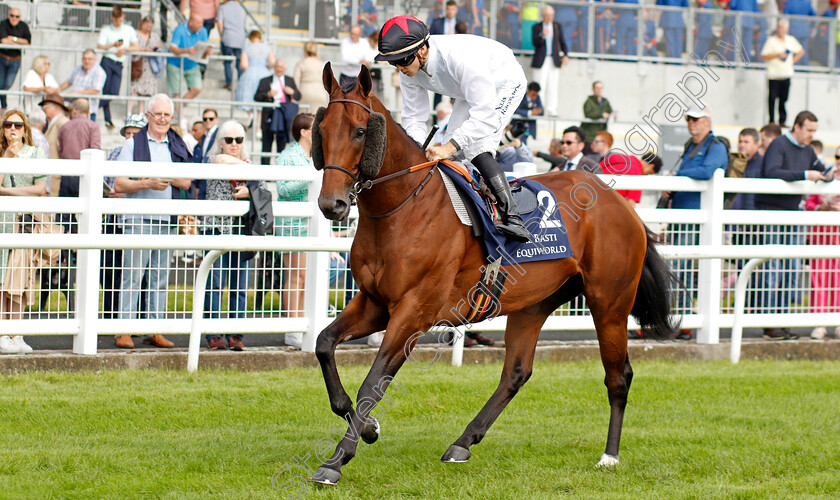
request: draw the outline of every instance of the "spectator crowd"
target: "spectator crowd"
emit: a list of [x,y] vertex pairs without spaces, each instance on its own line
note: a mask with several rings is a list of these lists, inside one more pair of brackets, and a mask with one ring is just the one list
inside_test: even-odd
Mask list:
[[[246,170],[254,152],[247,151],[246,130],[259,124],[261,163],[288,166],[311,164],[313,113],[299,112],[302,104],[312,112],[329,101],[320,79],[324,65],[316,42],[304,43],[302,57],[291,71],[284,59],[276,57],[258,30],[247,31],[246,13],[240,3],[193,0],[180,4],[190,15],[168,35],[163,26],[156,31],[153,17],[143,17],[136,28],[126,23],[122,7],[114,6],[94,48],[85,49],[80,63],[61,84],[51,72],[49,57],[39,54],[22,77],[23,110],[8,108],[6,95],[0,94],[3,128],[0,155],[7,158],[78,159],[83,149],[101,149],[102,141],[97,115],[108,130],[118,128],[109,105],[119,95],[125,66],[130,65],[132,103],[119,133],[126,141],[109,155],[110,161],[219,163]],[[749,41],[748,52],[767,61],[769,123],[743,127],[735,147],[713,132],[711,108],[692,108],[684,113],[689,138],[677,165],[667,173],[654,151],[638,156],[616,151],[610,130],[615,114],[601,81],[592,82],[592,94],[581,101],[581,121],[550,140],[548,152],[536,151],[539,118],[557,116],[566,66],[571,52],[587,50],[588,8],[546,5],[524,35],[520,2],[504,1],[499,17],[499,40],[516,48],[525,36],[534,47],[529,83],[495,155],[500,167],[511,173],[517,163],[547,162],[549,172],[583,170],[602,175],[677,175],[707,181],[719,168],[739,177],[830,181],[840,160],[840,149],[832,162],[822,160],[815,135],[820,122],[814,113],[800,110],[789,124],[786,105],[795,64],[827,57],[812,40],[821,35],[799,20],[780,20],[769,38],[763,18],[742,17],[738,34],[732,25],[722,35]],[[276,282],[289,316],[302,315],[306,254],[260,255],[258,261],[283,268],[280,277],[255,270],[255,256],[233,251],[217,261],[208,279],[204,308],[206,317],[245,317],[251,276],[256,277],[257,298],[266,284]],[[103,317],[125,319],[165,317],[173,254],[165,250],[103,251]],[[596,53],[634,55],[640,42],[646,54],[680,58],[685,53],[683,12],[672,9],[658,17],[661,38],[645,10],[645,36],[637,36],[637,11],[599,6],[594,11]],[[72,264],[74,252],[1,250],[0,255],[0,315],[16,320],[35,303],[35,290],[53,287],[51,269]],[[172,199],[247,200],[268,190],[264,182],[144,177],[138,165],[138,177],[109,178],[105,196],[155,200]],[[207,107],[186,131],[187,104],[175,104],[171,98],[194,99],[202,92],[212,30],[218,30],[221,54],[235,58],[224,62],[224,88],[249,115],[248,124],[220,120],[218,110]],[[375,59],[379,34],[372,2],[363,2],[359,25],[352,25],[340,43],[341,60],[336,62],[341,85],[351,85],[366,66],[379,93],[383,84]],[[751,311],[783,314],[806,299],[796,293],[805,265],[797,259],[771,261],[757,278],[747,306]],[[191,231],[220,235],[240,231],[239,222],[223,216],[191,220],[138,214],[106,217],[105,231],[152,236]],[[837,245],[840,232],[836,226],[773,225],[769,227],[742,225],[732,228],[732,244]],[[437,36],[483,35],[488,14],[479,2],[448,1],[435,6],[441,12],[427,23]],[[727,202],[727,208],[749,210],[840,211],[838,196],[756,195],[741,193]],[[810,295],[807,299],[811,312],[840,312],[840,259],[815,259],[809,262]],[[5,175],[0,196],[79,196],[78,177]],[[65,214],[5,214],[2,232],[75,232],[76,219]],[[681,283],[676,306],[688,313],[696,303],[697,263],[678,259],[672,266]],[[30,46],[33,35],[15,7],[0,24],[0,44]],[[21,50],[5,47],[0,50],[0,90],[10,89],[20,70]],[[441,147],[454,106],[449,96],[437,95],[429,118],[441,128],[432,145]],[[698,224],[670,224],[661,237],[674,245],[698,245]],[[701,209],[698,192],[661,193],[659,208]],[[349,300],[354,286],[346,268],[347,254],[332,254],[331,281],[347,290],[344,300]],[[306,182],[277,182],[277,201],[307,201]],[[307,235],[306,219],[278,217],[275,222],[278,237]],[[209,348],[243,350],[243,335],[207,335]],[[0,352],[31,352],[21,336],[0,336]],[[695,50],[710,46],[711,36],[701,12],[696,23]],[[754,0],[718,1],[722,10],[760,12]],[[789,328],[764,328],[763,337],[778,341],[798,338]],[[784,13],[816,16],[809,3],[789,0]],[[175,345],[161,334],[146,335],[141,342],[164,349]],[[630,206],[645,204],[640,190],[619,190]],[[128,334],[115,337],[117,348],[132,349],[135,341]],[[687,8],[687,0],[657,0],[657,5]],[[823,339],[829,330],[819,326],[810,336]],[[248,103],[267,103],[256,117]],[[352,233],[352,227],[336,226],[336,234]],[[300,346],[300,336],[290,335],[287,344]],[[695,333],[683,329],[679,338],[689,340]],[[710,9],[705,0],[697,1],[699,9]],[[226,306],[222,298],[224,288],[230,289]],[[158,92],[164,78],[166,93]]]

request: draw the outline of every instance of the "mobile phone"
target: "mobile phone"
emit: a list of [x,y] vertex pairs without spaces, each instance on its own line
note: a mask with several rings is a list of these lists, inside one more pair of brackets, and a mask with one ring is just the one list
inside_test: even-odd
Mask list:
[[830,182],[834,180],[836,169],[834,165],[833,165],[826,169],[823,173],[825,183],[826,182]]
[[230,182],[232,188],[235,189],[239,186],[246,185],[248,181],[242,180],[232,180],[228,181]]

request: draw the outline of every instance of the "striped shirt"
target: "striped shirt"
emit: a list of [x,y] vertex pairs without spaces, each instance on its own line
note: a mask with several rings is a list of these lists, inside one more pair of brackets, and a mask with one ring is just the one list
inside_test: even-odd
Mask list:
[[[96,64],[86,73],[81,65],[76,68],[68,79],[70,86],[67,90],[68,93],[77,93],[84,90],[95,89],[101,94],[106,80],[106,74],[100,65]],[[88,97],[91,111],[98,108],[99,99],[92,96]]]
[[216,20],[222,23],[222,28],[221,43],[228,47],[242,49],[245,47],[246,39],[246,12],[238,2],[230,0],[220,6],[216,18]]

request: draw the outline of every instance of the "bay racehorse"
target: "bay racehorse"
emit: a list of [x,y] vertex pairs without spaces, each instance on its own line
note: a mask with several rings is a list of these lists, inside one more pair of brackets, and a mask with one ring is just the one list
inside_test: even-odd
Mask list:
[[[329,220],[344,220],[356,200],[360,214],[349,265],[360,290],[316,341],[316,353],[325,379],[332,411],[346,420],[350,427],[333,454],[309,479],[333,485],[341,478],[341,468],[355,456],[359,436],[369,444],[379,437],[379,424],[370,413],[418,341],[418,334],[440,324],[457,325],[465,323],[457,305],[480,280],[485,261],[484,248],[454,212],[440,173],[425,158],[423,149],[406,134],[371,91],[371,77],[364,66],[356,82],[340,87],[328,63],[323,72],[323,84],[331,99],[327,107],[319,109],[313,127],[313,163],[324,172],[318,207]],[[633,313],[650,339],[669,339],[675,330],[670,314],[672,274],[655,249],[653,236],[626,201],[592,174],[578,171],[539,175],[537,180],[555,193],[558,205],[564,204],[571,209],[563,215],[574,257],[522,264],[523,273],[508,269],[517,280],[508,282],[498,312],[507,316],[504,363],[499,387],[442,458],[446,462],[464,462],[470,458],[469,448],[482,440],[491,425],[531,375],[536,343],[543,323],[559,306],[583,294],[596,327],[611,412],[605,452],[597,465],[616,465],[625,406],[633,374],[627,352],[627,318]],[[384,330],[384,338],[374,362],[357,395],[356,409],[341,383],[335,360],[335,349],[341,341],[360,338]]]

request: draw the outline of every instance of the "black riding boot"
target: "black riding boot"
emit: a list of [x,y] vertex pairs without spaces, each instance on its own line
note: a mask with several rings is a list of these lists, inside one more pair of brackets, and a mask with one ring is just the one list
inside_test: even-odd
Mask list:
[[496,225],[500,232],[509,237],[521,242],[531,241],[531,236],[520,216],[503,170],[493,156],[489,153],[482,153],[474,158],[472,162],[480,172],[496,199],[496,204],[501,214],[502,224]]

